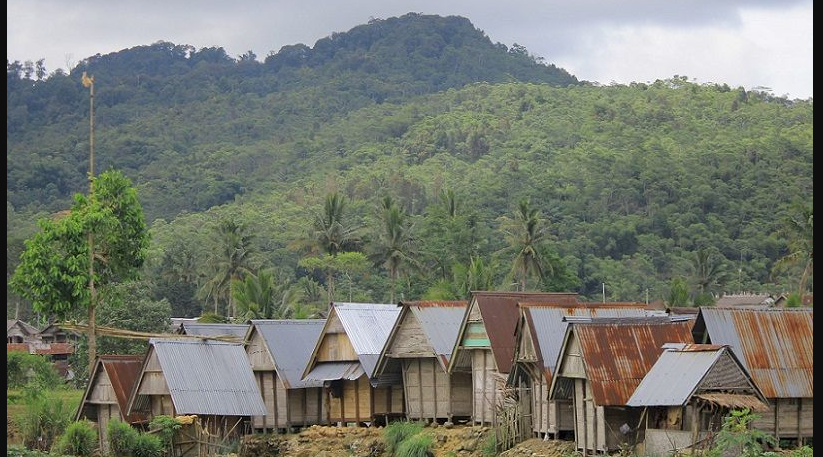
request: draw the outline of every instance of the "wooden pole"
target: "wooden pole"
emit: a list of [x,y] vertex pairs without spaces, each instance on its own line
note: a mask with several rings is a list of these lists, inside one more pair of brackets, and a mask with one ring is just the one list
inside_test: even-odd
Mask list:
[[[96,292],[94,278],[94,240],[92,232],[89,230],[88,237],[89,261],[89,283],[90,298],[88,311],[89,327],[88,343],[89,347],[89,374],[93,371],[96,358],[96,334],[95,330],[96,312]],[[94,77],[87,77],[84,71],[82,79],[83,85],[90,88],[90,140],[89,173],[88,177],[89,183],[89,200],[93,198],[94,184]]]

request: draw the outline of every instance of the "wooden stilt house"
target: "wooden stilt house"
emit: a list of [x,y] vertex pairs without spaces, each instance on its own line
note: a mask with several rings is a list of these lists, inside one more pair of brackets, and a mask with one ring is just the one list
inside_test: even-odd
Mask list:
[[510,384],[517,386],[525,386],[530,402],[531,429],[536,436],[541,437],[549,434],[555,437],[561,432],[574,432],[574,414],[571,398],[550,400],[548,394],[549,388],[568,323],[563,319],[568,316],[589,317],[643,317],[655,315],[666,316],[664,311],[647,310],[643,303],[583,303],[562,305],[549,303],[536,303],[520,302],[521,319],[516,332],[517,338],[516,365],[510,376]]
[[766,400],[742,365],[727,346],[681,343],[664,345],[664,351],[628,400],[628,406],[644,408],[642,425],[644,438],[641,455],[678,455],[686,451],[692,452],[707,448],[711,443],[704,442],[708,436],[720,431],[725,417],[731,409],[747,408],[753,411],[763,411],[768,408]]
[[100,441],[100,448],[104,454],[108,453],[107,427],[109,422],[114,419],[132,424],[146,421],[146,415],[138,413],[126,416],[129,396],[143,364],[143,356],[102,355],[98,357],[74,420],[87,419],[95,423],[98,429],[98,437]]
[[315,345],[303,374],[303,381],[313,383],[322,382],[328,403],[327,422],[332,423],[362,423],[383,420],[392,415],[403,415],[404,406],[402,382],[399,376],[386,375],[381,377],[376,375],[377,361],[400,313],[400,306],[387,304],[333,303],[323,330]]
[[238,436],[249,432],[249,417],[266,415],[266,409],[242,344],[238,344],[209,340],[152,339],[140,372],[130,395],[128,414],[144,414],[150,417],[161,415],[197,415],[200,424],[211,437],[222,440],[230,436]]
[[750,374],[755,383],[768,400],[770,408],[752,425],[780,439],[796,440],[800,445],[808,438],[813,438],[813,308],[754,309],[702,307],[694,327],[694,337],[697,342],[730,346]]
[[302,381],[302,373],[308,362],[312,350],[322,331],[325,320],[313,319],[303,320],[252,320],[246,340],[246,351],[267,411],[266,416],[254,416],[251,423],[255,429],[266,431],[270,429],[290,429],[296,426],[305,427],[311,425],[327,423],[327,414],[323,392],[323,383],[319,381]]
[[629,398],[662,353],[664,344],[671,343],[692,343],[692,322],[685,320],[672,321],[666,317],[649,318],[596,319],[576,318],[566,318],[570,323],[565,334],[549,393],[551,400],[558,400],[571,397],[574,410],[576,447],[585,455],[616,450],[622,447],[632,446],[643,439],[640,424],[642,409],[627,406]]
[[406,413],[408,419],[452,420],[456,417],[469,418],[471,414],[471,400],[472,386],[470,373],[462,372],[451,374],[447,372],[448,364],[467,305],[467,301],[416,301],[402,302],[400,316],[388,339],[378,362],[377,374],[402,373]]
[[562,304],[577,304],[577,294],[569,293],[499,292],[474,292],[462,322],[449,364],[449,374],[471,373],[472,378],[472,420],[477,423],[496,424],[496,407],[503,397],[502,393],[509,374],[514,364],[515,342],[515,332],[520,316],[518,302],[546,302]]

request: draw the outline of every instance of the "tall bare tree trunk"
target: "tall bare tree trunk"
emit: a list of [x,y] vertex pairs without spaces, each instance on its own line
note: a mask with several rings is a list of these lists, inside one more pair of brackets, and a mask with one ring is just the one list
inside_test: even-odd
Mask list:
[[799,286],[800,306],[803,306],[806,292],[806,286],[810,268],[811,270],[811,260],[807,260],[807,262],[803,272]]
[[390,301],[393,305],[395,302],[395,297],[396,277],[396,273],[395,269],[390,270],[391,286],[391,296]]
[[89,374],[93,371],[96,358],[96,307],[97,303],[96,298],[96,291],[94,281],[94,263],[93,236],[90,232],[88,236],[90,265],[89,266],[89,279],[90,299],[88,311],[89,326],[88,341],[89,369]]

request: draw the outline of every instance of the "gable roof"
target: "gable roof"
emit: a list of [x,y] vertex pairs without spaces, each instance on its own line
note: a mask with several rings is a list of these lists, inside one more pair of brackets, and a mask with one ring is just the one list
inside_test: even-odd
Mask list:
[[[689,401],[713,367],[718,366],[719,370],[725,371],[723,375],[730,384],[736,382],[735,378],[744,378],[749,388],[749,392],[735,392],[736,397],[730,397],[726,400],[734,398],[744,407],[752,403],[760,403],[761,408],[766,406],[765,399],[731,350],[726,346],[699,344],[678,344],[670,348],[666,348],[635,390],[626,405],[633,406],[684,406]],[[720,360],[726,361],[727,366],[717,365]],[[727,388],[738,387],[726,384]],[[727,371],[737,369],[737,373]],[[721,389],[709,389],[717,390],[719,394]]]
[[705,329],[711,343],[730,346],[751,375],[757,385],[767,398],[813,398],[813,308],[783,309],[761,309],[718,308],[702,307],[695,328],[696,333]]
[[302,373],[309,361],[313,347],[323,330],[325,320],[317,319],[306,319],[304,320],[252,320],[247,340],[248,342],[254,332],[259,332],[274,363],[276,372],[283,382],[286,388],[299,388],[318,387],[322,386],[322,382],[301,381]]
[[[568,323],[564,318],[569,316],[590,317],[624,318],[628,317],[665,316],[665,312],[645,309],[645,305],[641,303],[582,303],[565,305],[523,302],[520,306],[533,342],[538,363],[542,368],[547,381],[550,382],[556,367],[557,360],[562,346]],[[522,338],[527,335],[518,335]]]
[[317,380],[308,374],[314,369],[316,355],[322,343],[332,316],[336,315],[340,322],[346,335],[351,343],[365,374],[371,379],[375,376],[376,366],[381,352],[399,316],[401,310],[399,306],[391,304],[344,303],[332,303],[329,316],[311,354],[310,360],[303,373],[303,379]]
[[386,352],[389,350],[406,316],[410,313],[417,319],[427,340],[432,348],[435,356],[442,367],[446,370],[453,350],[468,303],[467,301],[407,301],[401,303],[401,312],[391,332],[381,353],[378,365],[383,365]]
[[97,376],[104,370],[110,381],[113,390],[122,416],[130,423],[141,422],[147,419],[146,415],[139,413],[127,415],[129,397],[135,383],[139,377],[143,363],[143,355],[100,355],[97,359],[74,420],[80,420],[86,402],[88,397],[95,387]]
[[166,339],[151,339],[148,354],[141,370],[141,378],[135,386],[129,406],[133,409],[146,363],[150,360],[152,351],[156,353],[177,414],[193,414],[239,416],[266,416],[266,410],[244,349],[242,345],[211,340],[198,341]]
[[[499,372],[505,374],[509,373],[514,362],[514,356],[516,341],[515,331],[520,318],[518,303],[531,302],[553,303],[561,305],[570,305],[578,302],[576,293],[520,292],[504,292],[474,291],[470,302],[469,309],[476,303],[484,322],[484,326],[490,342],[492,352]],[[458,335],[450,364],[451,366],[458,350],[462,336],[466,329],[470,314],[466,311]]]
[[7,334],[14,326],[19,326],[23,331],[29,335],[37,335],[39,332],[37,328],[21,320],[17,319],[7,319]]
[[[615,323],[575,323],[569,326],[564,341],[561,357],[567,346],[572,331],[579,342],[583,362],[595,404],[599,406],[624,405],[661,354],[665,343],[693,343],[691,331],[691,322],[685,321],[663,322],[656,319],[650,322]],[[556,378],[552,383],[553,387],[556,383]]]
[[246,335],[249,329],[249,325],[245,324],[211,324],[182,322],[179,333],[191,336],[205,336],[209,337],[224,336],[231,336],[236,337],[242,340]]

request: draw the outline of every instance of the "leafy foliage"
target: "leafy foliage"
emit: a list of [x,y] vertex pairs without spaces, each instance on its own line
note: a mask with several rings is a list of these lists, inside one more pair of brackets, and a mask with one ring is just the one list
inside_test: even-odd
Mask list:
[[394,454],[397,457],[430,457],[433,455],[431,451],[433,444],[433,439],[430,435],[422,433],[418,433],[402,441],[397,448]]
[[24,445],[30,449],[49,450],[57,439],[71,422],[74,411],[72,406],[68,405],[60,398],[52,393],[44,392],[37,388],[36,395],[31,395],[26,401],[27,409],[15,418],[15,423],[18,424]]
[[[31,354],[20,352],[7,352],[7,388],[13,388],[22,387],[30,382],[35,384],[37,388],[46,389],[53,389],[63,384],[63,380],[55,369],[53,364],[44,356]],[[31,373],[33,377],[28,376]]]
[[164,453],[164,446],[160,438],[154,435],[147,433],[140,433],[135,441],[132,452],[134,457],[161,457]]
[[131,457],[136,442],[138,438],[139,433],[127,423],[121,421],[113,418],[107,425],[107,437],[111,454],[115,457]]
[[397,421],[389,424],[384,430],[384,440],[386,444],[387,450],[391,455],[399,455],[398,452],[402,443],[413,436],[419,434],[423,429],[423,424],[418,422],[404,421]]
[[760,457],[766,455],[764,445],[776,446],[776,440],[771,435],[751,427],[751,423],[759,417],[746,409],[741,410],[732,410],[730,415],[725,419],[721,431],[717,434],[714,446],[709,452],[710,457],[718,457],[726,455],[737,455],[743,457]]
[[65,433],[56,441],[53,451],[62,454],[83,457],[87,457],[91,456],[97,447],[98,439],[96,430],[93,424],[87,420],[74,422],[67,427]]

